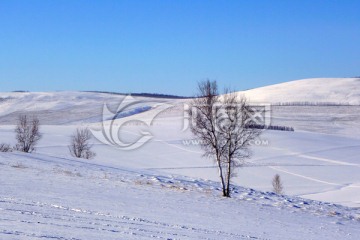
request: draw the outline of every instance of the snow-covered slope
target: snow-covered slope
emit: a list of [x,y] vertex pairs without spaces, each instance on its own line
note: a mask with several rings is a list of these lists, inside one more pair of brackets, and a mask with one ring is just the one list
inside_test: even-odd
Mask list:
[[[253,145],[253,155],[239,171],[233,181],[233,199],[220,198],[217,170],[212,161],[202,157],[202,151],[185,125],[182,102],[187,100],[141,98],[132,99],[119,95],[99,93],[69,92],[49,93],[0,93],[0,142],[15,144],[14,123],[19,114],[37,115],[40,119],[43,136],[35,154],[0,153],[0,214],[0,239],[149,239],[153,238],[170,239],[357,239],[359,235],[360,179],[359,171],[360,139],[360,106],[273,106],[271,116],[273,124],[294,127],[296,132],[265,131],[259,143]],[[313,79],[292,82],[246,91],[247,97],[253,101],[264,102],[359,103],[359,79]],[[102,130],[103,108],[105,103],[113,113],[117,112],[119,103],[131,105],[119,115],[113,126],[122,126],[118,130],[122,140],[127,143],[138,139],[144,131],[151,134],[151,140],[139,148],[126,151],[92,138],[97,158],[90,160],[79,160],[71,157],[68,150],[69,138],[76,128],[85,125],[95,130]],[[279,196],[272,193],[271,180],[276,173],[283,179],[286,196]],[[159,103],[175,106],[157,115],[156,110]],[[122,121],[134,120],[133,124],[121,125]],[[104,126],[109,126],[111,122],[107,121]]]
[[111,164],[70,158],[55,157],[39,154],[1,153],[0,160],[2,186],[0,190],[0,239],[14,239],[18,240],[41,239],[85,240],[138,239],[255,239],[261,240],[270,239],[357,239],[360,233],[359,226],[360,212],[341,206],[293,197],[282,196],[239,187],[234,187],[232,199],[224,199],[218,195],[219,184],[212,181],[166,174],[158,172],[115,167]]
[[311,103],[326,103],[345,104],[360,105],[360,78],[313,78],[287,82],[263,87],[240,92],[238,93],[244,94],[250,101],[270,103],[302,103],[306,102]]
[[[93,92],[13,92],[11,93],[0,93],[0,124],[10,124],[14,122],[19,114],[37,115],[43,124],[64,124],[98,122],[102,120],[103,107],[106,103],[112,111],[116,111],[119,104],[125,99],[125,95]],[[131,108],[136,108],[137,105],[144,107],[151,106],[158,103],[170,101],[172,102],[176,102],[176,100],[170,99],[137,97],[136,99],[139,103],[126,110],[130,111]]]

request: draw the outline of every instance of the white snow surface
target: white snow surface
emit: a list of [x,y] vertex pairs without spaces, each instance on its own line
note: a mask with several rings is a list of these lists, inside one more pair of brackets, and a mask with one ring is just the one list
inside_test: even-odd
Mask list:
[[[0,196],[0,239],[82,239],[87,240],[112,239],[357,239],[360,234],[360,182],[359,167],[360,143],[359,134],[360,110],[358,106],[280,106],[272,108],[271,120],[273,124],[295,127],[295,132],[265,131],[258,143],[253,146],[253,155],[238,172],[233,182],[232,199],[221,198],[216,166],[212,161],[202,157],[202,151],[188,130],[182,131],[184,124],[182,103],[189,100],[137,98],[138,102],[127,108],[123,117],[114,121],[115,125],[128,121],[133,124],[124,125],[119,129],[121,138],[127,143],[140,138],[144,131],[151,133],[152,139],[136,150],[126,151],[92,139],[97,157],[91,160],[76,159],[70,156],[67,146],[71,135],[77,127],[86,126],[92,129],[100,129],[104,104],[108,105],[110,110],[115,111],[122,100],[133,101],[120,95],[100,93],[72,92],[56,92],[52,93],[0,93],[0,142],[15,143],[14,124],[19,114],[37,115],[42,123],[41,128],[43,135],[35,153],[27,154],[16,152],[0,154],[1,183]],[[252,101],[278,103],[295,102],[359,104],[358,79],[311,79],[291,82],[247,91]],[[277,172],[283,178],[285,195],[272,194],[271,180]],[[175,106],[151,119],[159,103],[165,103]],[[153,119],[150,127],[139,122]],[[106,120],[105,127],[112,122]]]
[[253,190],[236,186],[233,190],[233,198],[227,199],[220,197],[217,182],[195,178],[177,176],[158,172],[114,167],[110,164],[97,161],[90,161],[36,154],[0,154],[2,185],[0,192],[0,239],[7,239],[160,239],[357,239],[360,233],[359,226],[359,211],[337,205]]
[[281,103],[302,103],[306,102],[315,104],[318,103],[326,103],[343,104],[360,105],[360,78],[314,78],[312,79],[306,79],[298,80],[272,85],[239,92],[244,95],[249,99],[254,102]]

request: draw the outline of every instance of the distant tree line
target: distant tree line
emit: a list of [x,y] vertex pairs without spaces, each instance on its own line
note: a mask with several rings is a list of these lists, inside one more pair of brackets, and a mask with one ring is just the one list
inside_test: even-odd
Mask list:
[[139,97],[143,97],[160,98],[164,98],[179,99],[183,99],[194,98],[192,97],[180,96],[167,94],[149,93],[121,93],[117,92],[99,91],[85,91],[83,92],[97,93],[101,93],[117,95],[129,95]]
[[335,103],[337,102],[313,102],[306,101],[302,102],[280,102],[272,104],[274,106],[352,106],[352,104],[345,102],[339,103],[341,102]]
[[0,98],[0,102],[2,102],[7,101],[13,99],[11,97],[7,97],[5,98]]
[[250,124],[249,123],[248,128],[257,129],[275,130],[282,131],[294,131],[294,128],[292,127],[283,126],[271,125],[266,125],[254,124]]

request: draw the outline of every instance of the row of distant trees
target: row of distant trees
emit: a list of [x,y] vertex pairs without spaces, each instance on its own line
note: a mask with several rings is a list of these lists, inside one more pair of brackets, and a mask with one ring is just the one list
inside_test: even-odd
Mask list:
[[346,102],[318,102],[302,101],[299,101],[295,102],[281,102],[271,104],[274,106],[352,106],[350,103]]
[[175,95],[164,94],[152,93],[121,93],[117,92],[101,91],[86,91],[88,92],[103,93],[107,94],[120,95],[130,95],[136,97],[145,97],[158,98],[162,98],[179,99],[187,99],[192,97],[181,96]]
[[[30,153],[34,151],[36,146],[43,135],[40,131],[40,123],[39,119],[35,115],[31,118],[26,115],[21,115],[18,119],[17,124],[15,128],[16,138],[17,144],[12,148],[11,145],[6,143],[0,144],[0,152],[4,152],[19,151],[27,153]],[[96,153],[91,150],[92,146],[90,142],[92,136],[90,130],[87,128],[78,128],[72,136],[71,135],[70,144],[68,148],[71,155],[78,158],[90,159],[96,156]]]
[[294,131],[294,129],[295,128],[286,126],[270,125],[253,124],[249,125],[250,128],[261,129],[271,130],[286,131]]

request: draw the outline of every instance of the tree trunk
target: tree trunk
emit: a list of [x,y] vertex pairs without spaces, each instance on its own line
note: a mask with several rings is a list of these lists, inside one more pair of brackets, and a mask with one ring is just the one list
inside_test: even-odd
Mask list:
[[225,197],[226,195],[226,188],[223,174],[222,169],[221,163],[218,159],[219,178],[220,176],[222,187],[223,196]]
[[[231,151],[231,141],[229,143],[228,149],[228,153],[227,160],[228,158],[227,165],[228,163],[227,170],[227,180],[226,193],[226,197],[230,197],[230,186],[231,170],[231,162],[232,157],[230,153]],[[231,140],[231,134],[229,132],[228,136],[228,140]]]
[[226,197],[230,197],[230,184],[231,172],[231,168],[230,159],[228,163],[227,176],[227,180],[226,193]]

